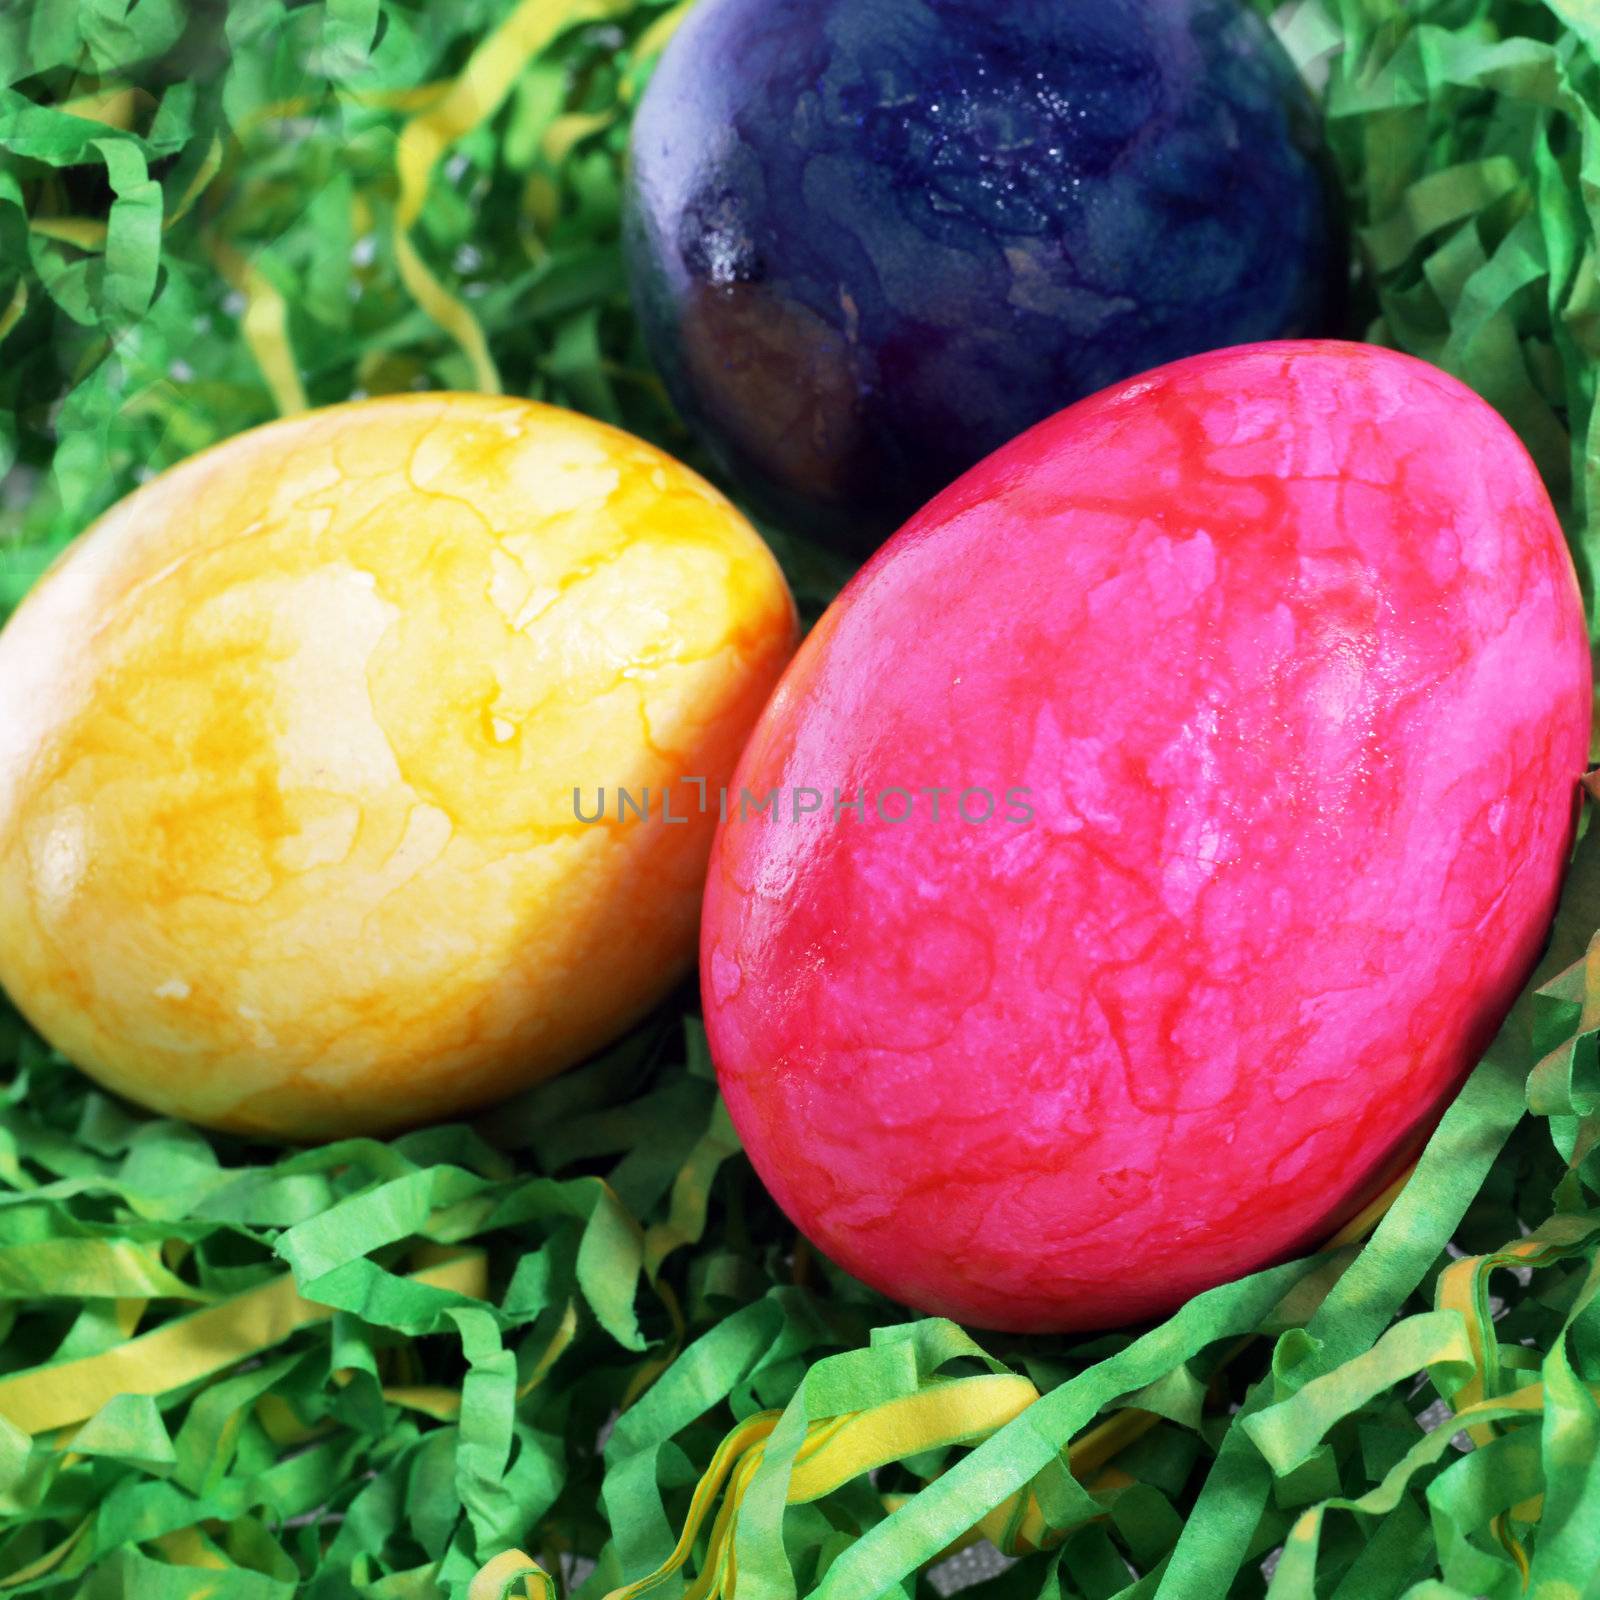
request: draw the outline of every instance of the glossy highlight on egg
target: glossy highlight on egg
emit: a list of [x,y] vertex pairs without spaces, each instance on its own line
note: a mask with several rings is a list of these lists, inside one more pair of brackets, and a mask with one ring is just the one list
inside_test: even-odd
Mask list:
[[633,815],[581,822],[574,791],[664,788],[692,774],[720,783],[794,644],[794,608],[774,559],[744,518],[697,476],[652,446],[587,418],[523,400],[435,393],[369,400],[286,419],[229,440],[142,486],[73,545],[0,632],[0,982],[43,1036],[108,1087],[158,1110],[230,1130],[304,1140],[411,1126],[478,1108],[566,1067],[632,1024],[690,970],[712,816],[676,795],[677,826]]
[[725,471],[772,516],[858,550],[872,546],[931,494],[1020,431],[1078,398],[1148,367],[1221,344],[1336,332],[1347,261],[1311,97],[1262,17],[1236,0],[699,0],[667,47],[633,122],[625,237],[635,304],[652,354],[677,403]]
[[[734,816],[718,830],[700,950],[707,1029],[727,1104],[757,1171],[796,1224],[841,1266],[902,1303],[981,1326],[1033,1331],[1102,1328],[1162,1315],[1200,1291],[1321,1243],[1401,1172],[1491,1038],[1541,951],[1571,841],[1589,739],[1590,667],[1578,587],[1555,514],[1526,451],[1490,406],[1434,367],[1380,348],[1290,341],[1199,355],[1112,387],[1043,423],[980,464],[915,516],[855,579],[806,640],[753,733],[735,782],[788,806],[782,821]],[[924,789],[1027,792],[1028,820],[933,818]],[[918,807],[907,821],[781,801],[802,788],[844,798],[910,790]]]

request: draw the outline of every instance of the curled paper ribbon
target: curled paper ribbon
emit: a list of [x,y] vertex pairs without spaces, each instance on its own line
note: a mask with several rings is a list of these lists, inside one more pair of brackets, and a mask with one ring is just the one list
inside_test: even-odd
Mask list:
[[[987,1440],[1042,1401],[1038,1387],[1021,1375],[996,1372],[968,1378],[931,1378],[926,1386],[863,1409],[809,1420],[780,1474],[785,1505],[813,1502],[892,1462]],[[763,1471],[774,1434],[793,1418],[787,1412],[763,1411],[738,1424],[722,1441],[696,1488],[677,1540],[667,1559],[645,1576],[609,1591],[604,1600],[641,1600],[684,1569],[693,1555],[720,1496],[695,1579],[685,1592],[686,1600],[718,1600],[735,1595],[738,1569],[736,1531],[744,1500]],[[1161,1419],[1156,1413],[1136,1408],[1116,1412],[1074,1440],[1064,1455],[1077,1521],[1054,1525],[1032,1486],[1021,1487],[956,1533],[940,1557],[981,1536],[1011,1554],[1035,1552],[1057,1546],[1073,1528],[1106,1513],[1075,1484],[1098,1471]],[[493,1557],[475,1576],[471,1600],[506,1600],[521,1582],[530,1597],[551,1581],[533,1557],[514,1549]],[[1409,1170],[1331,1239],[1328,1249],[1336,1252],[1365,1236],[1390,1209],[1412,1174]],[[966,1338],[950,1325],[933,1323],[923,1327],[950,1331],[933,1337],[958,1341],[938,1353],[949,1358]],[[1115,1489],[1132,1481],[1103,1474],[1091,1486]],[[910,1499],[885,1497],[889,1510],[898,1512]]]
[[399,189],[394,218],[394,247],[399,274],[418,305],[454,338],[471,364],[474,387],[485,393],[501,393],[500,377],[481,327],[465,302],[451,295],[429,269],[409,236],[421,215],[432,173],[445,149],[496,112],[526,64],[560,32],[580,22],[595,20],[627,10],[629,0],[522,0],[507,19],[480,44],[459,76],[438,103],[412,119],[401,134],[395,158]]
[[[1370,1241],[1215,1292],[1142,1337],[1015,1347],[936,1324],[884,1325],[896,1313],[792,1250],[729,1140],[692,1023],[682,1048],[655,1030],[493,1119],[493,1148],[464,1128],[269,1157],[112,1106],[0,1017],[0,1382],[37,1434],[0,1419],[0,1581],[5,1593],[189,1595],[201,1587],[285,1600],[319,1582],[389,1600],[503,1591],[570,1550],[602,1557],[583,1600],[660,1570],[695,1519],[696,1545],[663,1585],[864,1600],[980,1534],[1028,1557],[1017,1587],[1163,1600],[1218,1600],[1280,1546],[1274,1600],[1440,1593],[1583,1594],[1600,1566],[1600,1340],[1593,1299],[1600,1183],[1600,858],[1586,840],[1571,871],[1554,962],[1470,1082]],[[210,44],[225,76],[198,84],[179,37],[213,13],[163,4],[45,8],[14,44],[0,110],[0,461],[40,475],[19,516],[7,499],[0,605],[137,476],[315,394],[457,382],[475,329],[492,363],[529,372],[545,393],[662,434],[671,424],[629,343],[615,249],[619,129],[679,5],[616,6],[616,48],[562,30],[563,8],[264,3],[230,9]],[[1286,21],[1291,49],[1327,70],[1326,126],[1359,242],[1371,335],[1451,367],[1506,412],[1547,473],[1599,621],[1595,380],[1600,367],[1600,29],[1572,0],[1309,0]],[[882,1415],[955,1443],[847,1477],[883,1453]],[[439,321],[415,293],[470,244],[481,297],[446,290]],[[506,202],[473,212],[435,170],[455,147]],[[839,579],[798,544],[785,553],[813,611]],[[257,269],[236,314],[212,248],[218,239]],[[402,208],[398,137],[410,125],[403,240],[428,276],[403,277],[391,224]],[[459,87],[490,45],[523,54],[506,90],[503,67]],[[244,1300],[261,1316],[255,1333],[222,1332]],[[1441,1390],[1455,1409],[1429,1433],[1418,1425]],[[94,96],[48,105],[51,88],[85,82]],[[475,1277],[417,1281],[476,1255]],[[539,197],[535,243],[517,193]]]
[[[41,1434],[83,1421],[119,1395],[161,1395],[199,1381],[281,1343],[293,1330],[331,1318],[334,1308],[302,1297],[290,1273],[96,1355],[47,1365],[0,1378],[0,1418],[24,1434]],[[481,1299],[486,1287],[484,1252],[471,1251],[411,1275],[408,1282]]]

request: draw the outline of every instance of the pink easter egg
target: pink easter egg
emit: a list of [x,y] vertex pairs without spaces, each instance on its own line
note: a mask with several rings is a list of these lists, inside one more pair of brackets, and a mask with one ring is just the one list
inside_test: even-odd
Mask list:
[[1076,404],[999,449],[921,510],[852,582],[803,645],[747,745],[713,855],[700,950],[707,1025],[724,1096],[755,1167],[797,1227],[846,1270],[908,1305],[992,1328],[1071,1331],[1153,1318],[1211,1286],[1318,1245],[1403,1170],[1494,1033],[1542,949],[1571,840],[1589,733],[1590,663],[1578,587],[1556,517],[1529,457],[1502,418],[1460,383],[1420,361],[1371,346],[1304,341],[1225,349],[1160,368]]

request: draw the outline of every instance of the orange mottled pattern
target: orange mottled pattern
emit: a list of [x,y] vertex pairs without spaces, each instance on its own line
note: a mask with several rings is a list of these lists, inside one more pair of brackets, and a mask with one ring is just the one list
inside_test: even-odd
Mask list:
[[[43,1036],[108,1086],[149,1106],[217,1127],[307,1139],[398,1128],[484,1105],[571,1065],[637,1019],[689,970],[712,823],[682,779],[704,776],[714,797],[795,642],[794,608],[776,562],[742,516],[692,472],[643,442],[580,416],[523,401],[467,395],[421,395],[360,402],[275,423],[229,441],[148,483],[83,535],[0,632],[0,982]],[[675,824],[616,814],[615,791],[673,786]],[[609,819],[579,821],[573,790],[591,813],[603,785]]]

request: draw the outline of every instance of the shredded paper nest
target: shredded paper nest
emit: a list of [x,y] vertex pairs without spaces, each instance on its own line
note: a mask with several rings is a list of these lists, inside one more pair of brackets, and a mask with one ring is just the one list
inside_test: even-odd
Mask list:
[[[718,1100],[691,993],[597,1060],[484,1121],[288,1153],[148,1117],[98,1092],[5,1012],[0,1099],[0,1595],[426,1600],[551,1594],[856,1600],[947,1591],[953,1550],[986,1539],[1014,1561],[976,1563],[975,1600],[1461,1597],[1600,1596],[1600,952],[1600,845],[1580,844],[1548,960],[1407,1181],[1320,1253],[1202,1295],[1157,1328],[1085,1340],[999,1337],[915,1317],[834,1271],[805,1247],[755,1182]],[[152,471],[281,411],[409,387],[498,388],[578,407],[694,455],[641,356],[617,259],[619,179],[630,109],[681,9],[619,0],[42,1],[0,8],[0,604],[10,607],[72,534]],[[1593,401],[1600,346],[1600,13],[1578,0],[1304,0],[1274,17],[1323,99],[1361,265],[1354,333],[1413,351],[1463,376],[1518,428],[1557,497],[1595,621],[1600,482]],[[771,529],[803,605],[813,616],[843,575],[825,553]]]

